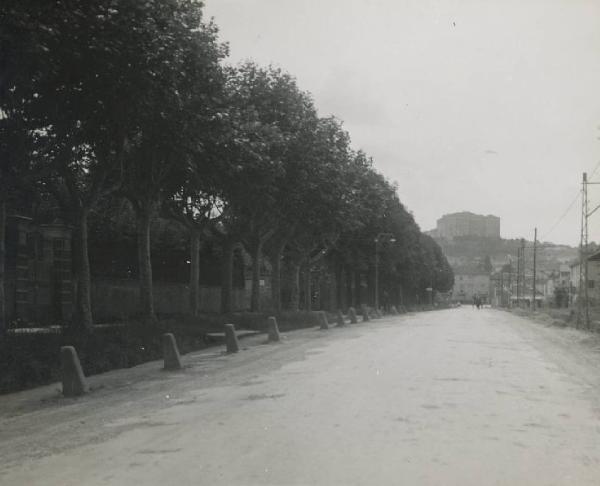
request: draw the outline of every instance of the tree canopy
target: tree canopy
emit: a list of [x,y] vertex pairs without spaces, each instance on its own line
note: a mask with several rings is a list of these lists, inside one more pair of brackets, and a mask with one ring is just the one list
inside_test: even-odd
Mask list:
[[[273,307],[281,309],[281,263],[295,269],[297,286],[300,265],[304,267],[305,307],[311,308],[311,273],[315,268],[337,275],[338,306],[347,294],[353,302],[373,298],[373,268],[383,291],[408,301],[419,300],[430,286],[441,292],[451,289],[453,274],[438,245],[421,231],[400,200],[395,185],[378,172],[370,156],[355,148],[341,121],[333,116],[321,117],[311,95],[300,88],[294,76],[274,66],[262,67],[249,60],[237,66],[224,66],[228,47],[219,40],[217,25],[204,21],[202,3],[194,0],[124,0],[74,1],[5,0],[0,7],[0,183],[1,203],[19,211],[19,205],[3,195],[24,193],[26,185],[40,188],[54,200],[63,218],[75,227],[78,251],[74,273],[78,282],[77,317],[88,328],[93,323],[86,218],[93,217],[95,226],[116,224],[119,215],[96,217],[98,208],[124,208],[118,201],[127,201],[136,226],[141,313],[153,316],[152,294],[151,223],[157,218],[175,219],[189,235],[191,269],[190,286],[196,295],[199,275],[198,254],[202,242],[222,247],[225,268],[222,284],[226,290],[232,254],[242,246],[252,259],[252,309],[259,310],[259,279],[264,268],[263,253],[269,258],[273,283]],[[360,295],[361,282],[368,282],[369,295]],[[189,302],[194,314],[198,304],[193,297]],[[379,244],[378,235],[387,235],[387,241]]]

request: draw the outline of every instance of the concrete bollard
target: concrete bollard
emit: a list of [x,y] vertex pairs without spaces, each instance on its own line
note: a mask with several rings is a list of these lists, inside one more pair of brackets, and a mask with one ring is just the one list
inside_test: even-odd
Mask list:
[[344,316],[341,310],[338,310],[336,318],[337,320],[337,327],[344,327],[346,323],[345,322]]
[[63,346],[60,350],[63,395],[66,397],[73,397],[82,395],[90,390],[85,377],[76,351],[73,346]]
[[362,312],[363,322],[367,322],[370,321],[368,306],[364,305],[361,308]]
[[227,353],[237,353],[239,350],[239,343],[236,334],[235,328],[233,324],[225,324],[225,331],[226,349]]
[[164,366],[163,370],[178,370],[182,368],[182,364],[175,337],[172,333],[165,333],[162,338],[163,352]]
[[348,311],[349,319],[350,317],[350,322],[351,324],[355,324],[359,321],[357,321],[357,316],[356,309],[353,307],[349,307]]
[[280,340],[280,335],[276,318],[272,316],[268,318],[268,341],[271,342],[279,342]]
[[329,325],[326,313],[323,311],[318,311],[318,316],[320,327],[321,330],[325,330],[329,329]]

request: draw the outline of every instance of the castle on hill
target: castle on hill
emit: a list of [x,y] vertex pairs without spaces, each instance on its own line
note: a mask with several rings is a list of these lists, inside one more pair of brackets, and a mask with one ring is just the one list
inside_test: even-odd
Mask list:
[[500,239],[500,218],[492,215],[480,215],[465,211],[461,212],[444,215],[438,219],[436,228],[427,233],[435,238],[453,239],[459,237],[479,237],[496,239]]

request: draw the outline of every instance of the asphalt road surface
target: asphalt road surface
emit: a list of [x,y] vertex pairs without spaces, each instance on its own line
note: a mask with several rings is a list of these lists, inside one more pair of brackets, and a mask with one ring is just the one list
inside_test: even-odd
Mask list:
[[389,318],[329,331],[311,329],[287,334],[282,344],[263,344],[263,335],[241,343],[246,348],[236,355],[225,355],[216,349],[185,356],[186,369],[173,373],[159,372],[160,362],[92,377],[93,392],[81,399],[60,399],[55,385],[0,398],[0,484],[5,485],[335,485],[600,485],[600,356],[597,337],[576,330],[551,327],[500,311],[470,307]]

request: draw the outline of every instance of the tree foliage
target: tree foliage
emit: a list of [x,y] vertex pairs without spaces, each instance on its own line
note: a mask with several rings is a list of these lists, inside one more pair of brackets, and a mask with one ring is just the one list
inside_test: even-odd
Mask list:
[[[315,268],[336,275],[337,305],[373,300],[373,277],[377,273],[382,291],[408,302],[419,299],[430,285],[441,292],[451,288],[452,271],[436,242],[423,234],[398,197],[396,187],[376,171],[368,155],[352,148],[350,136],[336,117],[320,117],[311,95],[302,90],[293,76],[275,67],[262,67],[250,61],[231,68],[222,65],[228,49],[219,39],[217,25],[204,21],[201,1],[188,0],[115,0],[83,1],[5,0],[0,7],[0,201],[5,208],[8,192],[23,193],[25,185],[35,186],[52,195],[66,219],[76,228],[77,252],[75,275],[78,282],[77,316],[86,328],[92,325],[87,218],[101,207],[120,207],[110,201],[128,199],[136,221],[141,314],[153,316],[150,224],[159,216],[178,221],[189,235],[192,295],[189,312],[198,313],[198,253],[202,242],[222,247],[224,303],[230,286],[233,252],[242,245],[252,258],[252,310],[259,310],[259,280],[264,269],[262,258],[266,253],[271,264],[274,308],[281,309],[281,268],[294,268],[293,299],[299,300],[299,268],[304,268],[304,306],[309,309],[312,303],[311,281]],[[381,234],[389,235],[389,244],[377,246],[374,241]],[[117,219],[104,215],[94,221],[109,225]],[[370,294],[360,294],[367,281]]]

